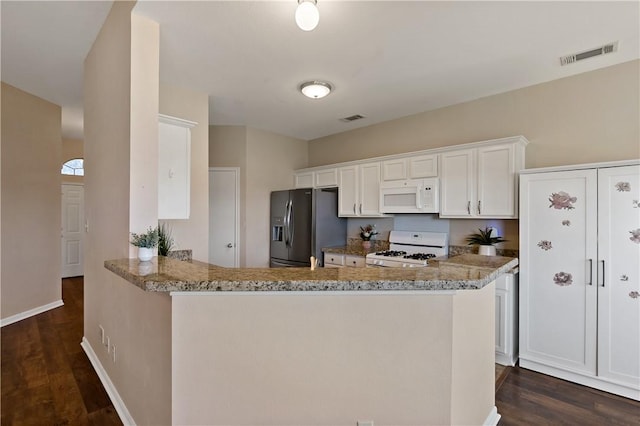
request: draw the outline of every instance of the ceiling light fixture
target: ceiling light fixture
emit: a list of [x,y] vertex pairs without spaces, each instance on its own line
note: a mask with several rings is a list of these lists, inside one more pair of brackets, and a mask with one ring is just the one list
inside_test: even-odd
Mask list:
[[332,87],[329,83],[321,81],[309,81],[300,85],[300,91],[306,96],[313,99],[319,99],[324,97],[328,95],[331,91]]
[[298,0],[298,5],[295,14],[295,19],[297,24],[299,28],[305,31],[310,31],[314,29],[318,24],[319,20],[319,12],[317,6],[317,0]]

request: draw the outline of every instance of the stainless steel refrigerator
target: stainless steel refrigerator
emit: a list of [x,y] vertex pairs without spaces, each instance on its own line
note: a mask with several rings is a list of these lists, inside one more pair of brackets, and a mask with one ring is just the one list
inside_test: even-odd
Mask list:
[[310,256],[317,257],[320,266],[323,266],[322,247],[346,245],[347,219],[338,217],[337,188],[317,189],[309,189],[280,190],[271,193],[270,223],[271,234],[270,255],[270,267],[301,267],[310,266]]

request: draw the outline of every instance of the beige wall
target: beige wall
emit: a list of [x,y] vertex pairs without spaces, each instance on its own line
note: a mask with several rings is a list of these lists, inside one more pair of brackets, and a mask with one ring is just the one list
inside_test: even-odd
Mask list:
[[424,292],[419,294],[381,293],[264,294],[211,294],[173,296],[173,423],[183,425],[255,425],[259,424],[296,425],[355,425],[358,421],[373,420],[375,425],[423,425],[464,424],[482,424],[493,406],[494,391],[493,362],[493,285],[484,289],[447,295]]
[[640,60],[630,62],[468,102],[309,141],[309,166],[314,166],[385,155],[518,135],[523,135],[531,142],[526,151],[526,168],[640,158]]
[[247,156],[246,225],[246,263],[248,267],[267,267],[269,263],[270,237],[269,227],[270,193],[275,190],[291,189],[293,185],[293,174],[294,170],[305,167],[307,163],[307,145],[304,141],[264,131],[247,128]]
[[[60,168],[67,161],[77,158],[84,158],[84,143],[82,140],[74,139],[66,139],[62,138],[62,151],[60,163]],[[84,182],[84,176],[78,176],[62,175],[62,183],[80,183]]]
[[269,217],[270,191],[293,188],[293,171],[307,166],[307,145],[304,141],[260,130],[238,126],[210,126],[210,148],[209,167],[241,167],[241,194],[240,265],[244,267],[267,267],[269,262]]
[[[309,166],[315,166],[452,145],[523,134],[530,142],[526,149],[526,167],[531,168],[640,158],[640,61],[637,60],[602,69],[411,116],[309,141]],[[496,226],[508,241],[497,247],[518,249],[518,220],[478,220],[458,219],[449,221],[451,245],[464,245],[466,236],[483,226]],[[385,224],[380,219],[371,219],[371,223]]]
[[240,198],[239,202],[240,208],[239,239],[239,266],[243,267],[247,266],[246,259],[246,204],[247,160],[247,130],[245,126],[209,126],[209,167],[239,167],[240,171]]
[[61,209],[61,180],[59,160],[61,156],[61,107],[6,84],[2,82],[1,153],[2,232],[1,311],[2,319],[61,300],[61,245],[60,241]]
[[186,220],[168,220],[162,221],[170,227],[177,249],[191,249],[195,260],[208,262],[208,233],[209,225],[208,214],[209,210],[208,201],[208,166],[209,150],[208,95],[168,85],[162,84],[160,88],[160,113],[171,116],[197,122],[196,126],[191,129],[191,172],[190,217]]
[[[106,259],[125,258],[130,255],[129,233],[157,224],[157,159],[154,149],[157,145],[158,83],[158,56],[159,34],[158,25],[143,18],[131,17],[132,2],[115,2],[85,62],[84,74],[85,142],[85,196],[86,216],[89,226],[85,241],[85,336],[137,424],[169,424],[171,417],[171,335],[170,296],[148,294],[106,270],[103,265]],[[112,361],[99,339],[99,324],[117,347],[116,363]],[[151,83],[142,81],[146,73]]]

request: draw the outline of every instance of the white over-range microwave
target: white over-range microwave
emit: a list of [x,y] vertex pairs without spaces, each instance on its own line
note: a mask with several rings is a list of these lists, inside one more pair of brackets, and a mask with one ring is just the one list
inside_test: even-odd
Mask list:
[[439,213],[439,183],[438,178],[426,178],[424,179],[417,179],[382,182],[380,188],[380,213]]

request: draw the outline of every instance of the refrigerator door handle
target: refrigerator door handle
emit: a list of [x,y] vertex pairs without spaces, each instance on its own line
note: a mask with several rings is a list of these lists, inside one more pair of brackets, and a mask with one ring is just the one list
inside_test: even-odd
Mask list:
[[289,234],[290,218],[289,213],[290,215],[290,201],[287,201],[285,205],[285,214],[283,222],[284,228],[285,245],[286,247],[290,247]]
[[289,231],[289,247],[293,246],[295,230],[295,218],[293,214],[293,201],[292,199],[289,203],[289,227],[288,225]]

